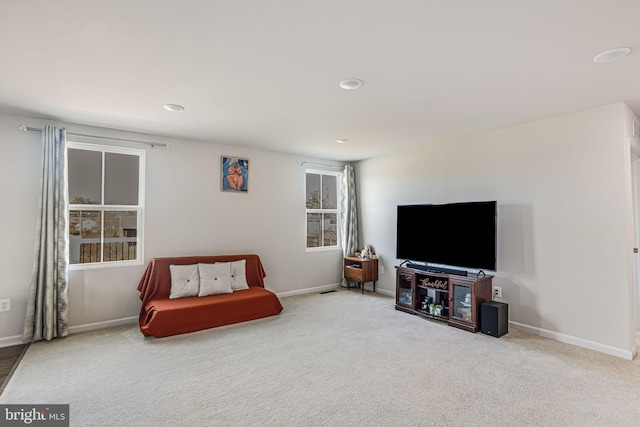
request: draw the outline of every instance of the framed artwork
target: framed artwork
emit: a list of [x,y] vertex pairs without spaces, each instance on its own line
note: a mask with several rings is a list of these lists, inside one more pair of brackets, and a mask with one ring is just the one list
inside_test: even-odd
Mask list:
[[249,160],[236,157],[225,156],[221,156],[221,191],[230,192],[248,193],[248,188]]

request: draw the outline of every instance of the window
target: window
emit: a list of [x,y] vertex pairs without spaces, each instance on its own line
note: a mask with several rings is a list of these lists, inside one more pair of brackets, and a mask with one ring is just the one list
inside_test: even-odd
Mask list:
[[318,248],[339,248],[340,237],[339,226],[339,213],[338,209],[339,193],[339,189],[338,185],[340,173],[338,172],[306,170],[306,245],[307,249]]
[[144,151],[142,150],[69,142],[68,147],[69,226],[70,267],[89,266],[122,265],[128,263],[140,264],[143,260],[142,247],[142,227],[144,192]]

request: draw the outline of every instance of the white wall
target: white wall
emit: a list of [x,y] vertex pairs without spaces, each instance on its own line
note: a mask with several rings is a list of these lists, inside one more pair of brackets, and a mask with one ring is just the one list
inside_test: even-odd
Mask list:
[[379,283],[380,289],[395,292],[395,236],[396,206],[400,204],[498,200],[498,268],[494,284],[503,288],[503,300],[509,303],[509,316],[511,321],[532,332],[628,358],[632,355],[633,318],[632,289],[633,274],[629,256],[632,243],[629,216],[629,158],[625,127],[629,112],[625,104],[616,104],[600,108],[472,136],[430,144],[420,148],[363,161],[357,166],[363,242],[374,245],[383,262],[385,271]]
[[[169,148],[146,148],[146,202],[144,240],[145,261],[153,257],[210,254],[255,253],[260,255],[267,274],[265,282],[267,288],[278,293],[295,292],[339,283],[342,270],[342,256],[341,251],[305,252],[304,168],[300,166],[300,160],[315,160],[295,156],[218,144],[157,137],[70,124],[56,123],[72,132],[154,141],[171,144]],[[0,115],[0,199],[4,203],[0,213],[0,256],[2,272],[0,298],[11,298],[11,312],[0,312],[0,345],[15,341],[22,333],[33,257],[41,156],[41,134],[18,131],[18,125],[41,127],[48,121],[18,116]],[[137,286],[145,266],[70,271],[70,298],[69,319],[71,327],[137,316],[139,308]],[[230,155],[249,158],[250,164],[248,195],[220,192],[220,155]]]
[[[634,245],[633,243],[634,248],[640,248],[640,241],[638,233],[638,227],[640,223],[640,199],[638,195],[640,187],[640,151],[636,151],[635,153],[632,153],[632,159],[631,163],[632,167],[632,177],[634,188],[633,192],[634,198],[633,212],[634,216],[633,220],[634,224]],[[633,257],[633,261],[635,270],[635,274],[634,278],[636,286],[635,287],[635,294],[633,298],[635,302],[634,309],[636,314],[635,321],[635,326],[638,331],[640,331],[640,316],[638,316],[640,304],[640,287],[638,283],[638,277],[640,270],[640,262],[639,255],[635,254]],[[636,145],[639,150],[640,148],[640,143]]]
[[[634,248],[638,248],[639,225],[638,208],[640,201],[638,197],[638,183],[640,179],[638,172],[639,164],[638,159],[640,155],[640,140],[633,134],[634,122],[638,120],[631,110],[625,105],[624,111],[625,115],[624,136],[628,146],[626,163],[630,166],[625,171],[627,176],[629,199],[629,216],[628,220],[629,226],[632,230],[629,236],[629,245]],[[632,271],[632,285],[629,290],[628,296],[625,309],[629,310],[633,313],[632,320],[632,328],[639,332],[640,326],[640,254],[634,253],[632,249],[628,255]],[[630,346],[638,348],[640,341],[638,341],[639,334],[636,332],[630,339]]]

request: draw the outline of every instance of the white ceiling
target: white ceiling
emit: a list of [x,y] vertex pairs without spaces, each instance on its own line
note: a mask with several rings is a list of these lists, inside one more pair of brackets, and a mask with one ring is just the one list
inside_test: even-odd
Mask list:
[[[251,0],[0,0],[0,112],[264,149],[337,160],[355,160],[431,142],[623,101],[640,115],[640,0]],[[603,50],[625,46],[634,51],[620,61],[596,65],[591,58]],[[338,88],[339,80],[353,77],[363,79],[365,86],[352,92]],[[164,103],[182,104],[186,111],[173,114],[162,109]],[[350,138],[349,144],[336,144],[337,138]]]

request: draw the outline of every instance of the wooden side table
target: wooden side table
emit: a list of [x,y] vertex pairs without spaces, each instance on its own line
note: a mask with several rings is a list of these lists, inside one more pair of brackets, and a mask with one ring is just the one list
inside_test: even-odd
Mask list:
[[363,259],[355,257],[344,257],[344,277],[347,281],[347,288],[349,291],[351,279],[359,283],[363,294],[364,294],[364,284],[367,282],[373,282],[373,292],[375,292],[375,285],[378,278],[378,259]]

